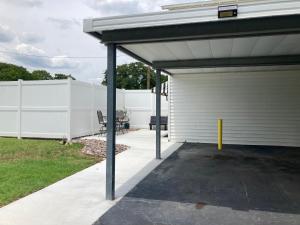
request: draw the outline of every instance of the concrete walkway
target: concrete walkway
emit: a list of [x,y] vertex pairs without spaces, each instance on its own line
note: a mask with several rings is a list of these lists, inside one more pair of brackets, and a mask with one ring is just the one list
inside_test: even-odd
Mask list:
[[[118,199],[112,202],[105,200],[105,161],[95,165],[24,198],[10,204],[0,209],[0,225],[91,225],[102,215],[109,209],[148,174],[163,161],[161,160],[155,160],[155,132],[147,130],[138,130],[140,131],[131,132],[123,135],[117,136],[117,143],[129,145],[130,149],[116,156],[116,194]],[[167,157],[182,145],[168,142],[167,138],[162,138],[162,156],[164,160]]]

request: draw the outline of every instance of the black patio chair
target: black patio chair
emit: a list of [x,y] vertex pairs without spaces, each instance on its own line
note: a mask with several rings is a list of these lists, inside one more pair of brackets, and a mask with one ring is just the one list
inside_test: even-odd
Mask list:
[[[164,126],[165,130],[169,129],[168,128],[168,117],[166,116],[161,116],[160,118],[161,122],[161,126]],[[157,125],[156,124],[156,116],[151,116],[149,126],[150,130],[152,130],[153,126]]]
[[118,128],[120,132],[124,133],[124,130],[126,130],[125,125],[125,124],[129,122],[129,118],[127,117],[125,112],[121,110],[117,110],[119,111],[116,111],[116,120],[117,128]]
[[106,130],[107,124],[106,117],[104,117],[101,110],[98,110],[97,113],[98,120],[100,127],[100,135],[101,135],[105,133],[106,133],[107,129]]

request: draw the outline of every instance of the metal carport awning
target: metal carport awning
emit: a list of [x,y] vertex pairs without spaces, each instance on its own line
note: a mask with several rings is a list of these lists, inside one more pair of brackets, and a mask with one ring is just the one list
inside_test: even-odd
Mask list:
[[[118,49],[138,60],[139,60],[152,66],[157,70],[156,83],[156,119],[156,157],[160,159],[160,114],[160,77],[162,69],[172,75],[176,69],[187,68],[239,67],[267,66],[278,65],[300,65],[300,46],[295,44],[300,42],[300,14],[294,15],[284,15],[255,18],[214,21],[185,24],[162,26],[131,28],[126,29],[104,30],[100,32],[96,30],[86,31],[88,33],[99,39],[107,45],[108,55],[108,62],[107,66],[108,76],[107,88],[108,118],[107,155],[106,190],[106,198],[111,200],[115,198],[115,127],[116,93],[116,50]],[[232,49],[226,49],[227,45],[232,42]],[[234,42],[238,47],[234,50]],[[210,49],[206,46],[209,45]]]
[[[103,43],[116,43],[121,44],[167,42],[185,40],[217,39],[224,38],[233,38],[255,36],[266,36],[282,34],[290,34],[299,33],[300,29],[299,28],[300,15],[281,15],[279,16],[274,16],[259,18],[238,19],[215,21],[206,22],[175,25],[150,27],[103,31],[101,35],[101,39]],[[92,35],[97,36],[100,34],[93,32]]]

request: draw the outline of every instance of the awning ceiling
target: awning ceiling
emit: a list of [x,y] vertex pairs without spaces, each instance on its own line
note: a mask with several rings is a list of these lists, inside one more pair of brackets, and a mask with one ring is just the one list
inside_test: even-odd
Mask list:
[[[150,62],[162,61],[179,60],[215,59],[226,58],[232,58],[259,57],[290,56],[288,55],[296,56],[300,56],[300,34],[287,34],[285,35],[280,35],[248,37],[204,40],[193,40],[170,42],[141,43],[133,44],[126,44],[121,46],[142,58]],[[242,66],[240,69],[236,68],[203,68],[196,70],[199,72],[228,71],[240,71],[277,70],[283,67],[279,65],[277,66],[256,66],[257,68]],[[178,69],[167,69],[170,73],[175,74],[182,73],[182,71],[188,72],[193,70],[177,68]],[[294,66],[291,69],[299,68],[300,67]],[[290,67],[284,66],[287,70]]]
[[121,45],[124,47],[150,62],[154,61],[169,60],[205,59],[207,58],[244,57],[264,56],[293,55],[300,54],[300,34],[293,34],[291,35],[259,36],[259,37],[231,38],[226,39],[204,40],[183,41],[173,42],[144,43]]

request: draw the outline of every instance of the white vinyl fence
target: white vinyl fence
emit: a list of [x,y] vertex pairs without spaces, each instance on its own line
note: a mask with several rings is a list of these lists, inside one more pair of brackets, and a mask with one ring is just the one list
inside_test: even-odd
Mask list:
[[[129,116],[130,120],[130,123],[131,127],[138,128],[148,128],[149,126],[150,115],[151,116],[155,115],[156,103],[156,96],[149,90],[126,90],[125,93],[125,107]],[[161,96],[161,115],[163,116],[167,116],[168,114],[168,103],[165,96]]]
[[[106,116],[106,87],[82,82],[70,80],[38,81],[24,81],[20,80],[15,82],[0,82],[0,136],[20,137],[55,138],[62,138],[71,139],[77,137],[95,134],[99,129],[98,121],[96,111],[101,110]],[[117,89],[117,109],[122,110],[126,110],[130,119],[130,123],[131,127],[140,128],[144,128],[148,127],[149,119],[151,115],[155,115],[155,95],[148,90],[127,91]],[[165,97],[162,97],[162,115],[167,115],[168,111],[168,105]]]

